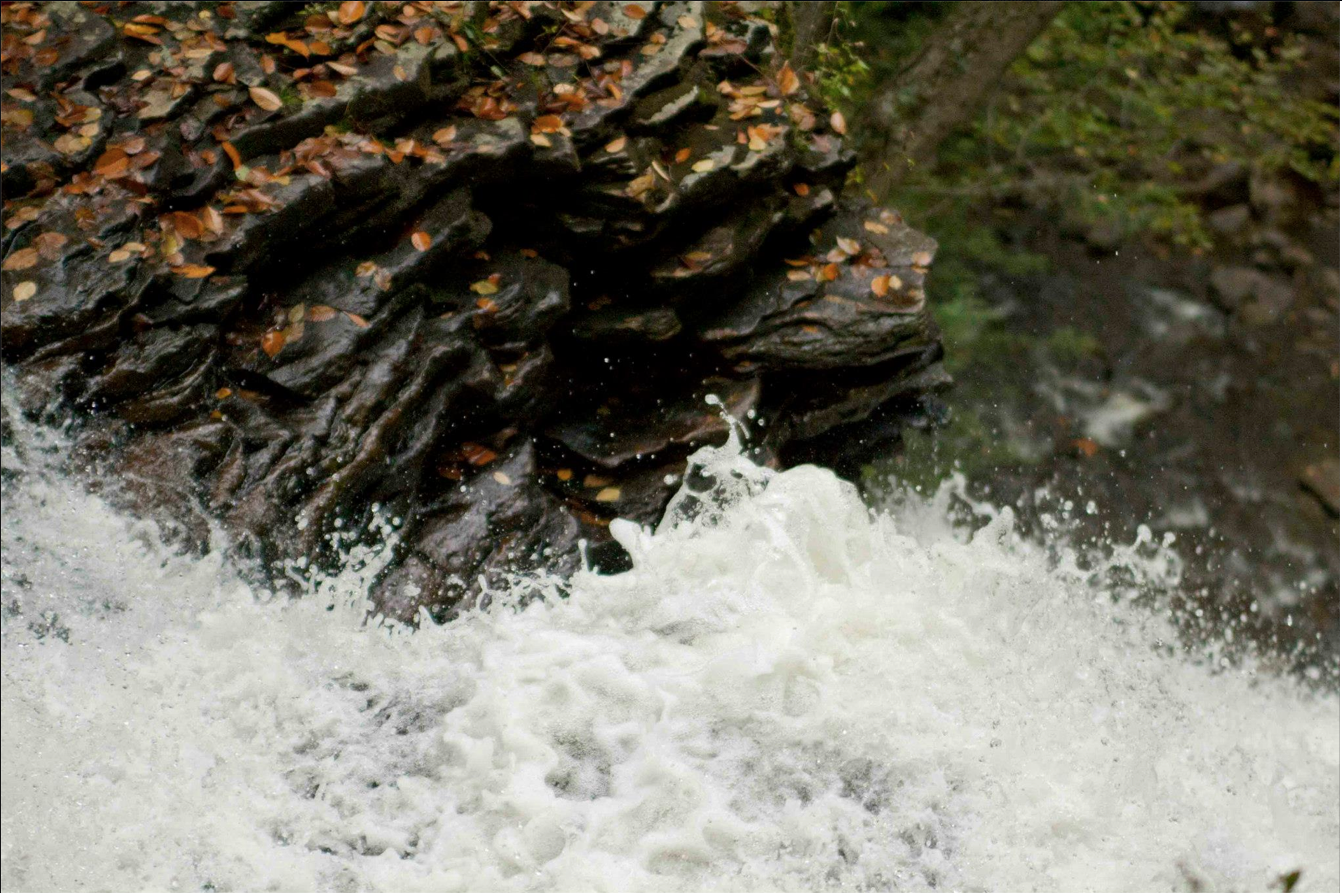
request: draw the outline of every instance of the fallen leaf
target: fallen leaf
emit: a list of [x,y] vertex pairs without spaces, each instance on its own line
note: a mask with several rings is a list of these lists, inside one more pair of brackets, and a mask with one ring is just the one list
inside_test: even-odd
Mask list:
[[702,160],[695,162],[691,167],[693,171],[701,173],[710,171],[715,168],[715,162],[711,159],[702,159]]
[[428,250],[432,243],[432,238],[427,232],[421,231],[416,231],[411,238],[412,244],[418,251],[423,252]]
[[446,126],[435,131],[432,137],[433,141],[438,145],[445,148],[455,140],[457,131],[455,126]]
[[235,170],[239,169],[242,165],[242,159],[238,150],[229,141],[225,141],[220,144],[222,149],[229,158]]
[[810,186],[805,183],[795,183],[792,190],[799,196],[804,197],[808,196],[810,192]]
[[170,215],[171,223],[178,234],[187,239],[198,239],[204,232],[202,224],[195,215],[185,212],[177,211]]
[[340,24],[348,26],[356,23],[362,19],[365,13],[365,4],[359,0],[346,0],[340,4],[337,13],[337,19]]
[[1083,456],[1087,458],[1091,458],[1098,454],[1100,447],[1095,441],[1088,438],[1080,438],[1072,441],[1072,446]]
[[552,144],[551,140],[543,133],[532,133],[530,136],[530,141],[536,145],[545,148],[550,148]]
[[485,446],[471,442],[462,444],[461,454],[467,462],[473,466],[480,467],[488,464],[497,458],[497,453]]
[[817,279],[821,281],[833,281],[837,279],[840,273],[838,266],[834,263],[827,263],[820,271]]
[[250,87],[249,94],[252,100],[260,107],[264,110],[273,112],[282,108],[283,103],[279,96],[272,91],[262,87]]
[[499,290],[498,284],[488,279],[475,282],[470,285],[470,290],[480,295],[489,295],[496,294]]
[[14,252],[0,265],[0,269],[11,271],[27,269],[37,265],[39,258],[39,253],[37,249],[32,247],[27,247]]
[[369,328],[369,322],[363,317],[354,313],[346,311],[345,315],[357,328]]
[[215,82],[230,84],[236,82],[234,64],[230,62],[223,62],[216,66],[213,72],[212,77]]
[[889,229],[885,225],[872,221],[864,221],[864,229],[870,232],[878,234],[889,234]]
[[604,503],[618,501],[621,494],[620,489],[616,487],[606,487],[598,492],[595,497],[596,501]]
[[609,153],[617,153],[623,150],[627,142],[627,138],[625,136],[621,136],[605,145],[604,150]]
[[559,481],[568,481],[573,477],[573,473],[571,469],[564,468],[556,470],[556,476]]
[[132,258],[132,252],[125,249],[118,249],[111,252],[108,256],[109,263],[120,263]]
[[675,154],[675,163],[682,163],[690,158],[691,152],[690,148],[682,148]]
[[211,266],[191,264],[186,264],[177,266],[171,268],[173,273],[185,278],[196,279],[207,277],[215,272],[216,268]]
[[509,485],[512,483],[510,477],[501,471],[497,471],[492,474],[493,479],[497,482],[503,485]]
[[215,392],[215,398],[221,400],[225,399],[233,394],[232,388],[222,387]]
[[624,14],[629,18],[635,20],[640,20],[646,17],[647,13],[647,9],[635,4],[628,4],[623,9]]
[[800,87],[800,80],[795,72],[788,63],[785,63],[779,72],[778,79],[779,88],[784,95],[793,95]]
[[856,240],[840,236],[836,238],[836,242],[840,250],[845,254],[849,256],[855,256],[861,253],[861,246]]
[[49,230],[34,238],[33,245],[44,259],[54,259],[60,255],[60,250],[68,241],[68,237],[61,233]]
[[682,15],[677,20],[677,24],[686,29],[696,29],[699,25],[698,20],[689,15]]
[[885,297],[888,292],[890,284],[890,279],[889,275],[881,275],[873,278],[870,286],[872,293],[878,297]]
[[37,286],[35,282],[31,281],[22,281],[15,285],[12,291],[13,298],[16,302],[28,300],[36,294],[37,290]]
[[282,350],[285,344],[285,336],[283,332],[279,331],[271,331],[266,333],[262,336],[260,344],[263,351],[267,356],[273,358]]
[[787,271],[787,279],[790,281],[808,281],[813,278],[808,270],[797,269]]
[[830,124],[832,129],[837,133],[841,135],[846,135],[846,121],[842,113],[836,110],[832,114],[830,118]]
[[517,59],[525,64],[537,67],[543,67],[546,63],[545,57],[541,54],[536,52],[524,52]]
[[532,126],[532,132],[549,133],[559,132],[563,127],[563,121],[558,115],[551,114],[541,116],[535,119]]

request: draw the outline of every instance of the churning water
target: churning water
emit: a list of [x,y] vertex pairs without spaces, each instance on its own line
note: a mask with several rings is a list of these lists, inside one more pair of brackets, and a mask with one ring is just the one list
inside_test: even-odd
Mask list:
[[[683,492],[656,533],[614,524],[635,565],[620,576],[578,575],[559,599],[550,580],[532,578],[493,596],[492,608],[412,634],[366,622],[362,595],[380,560],[374,550],[353,549],[342,573],[306,578],[303,599],[276,598],[247,585],[218,549],[203,558],[173,554],[150,525],[119,513],[40,457],[60,444],[42,431],[20,430],[6,452],[3,576],[3,886],[6,891],[112,890],[557,891],[712,890],[1271,890],[1284,872],[1303,870],[1299,891],[1338,889],[1339,711],[1336,696],[1309,694],[1288,679],[1171,654],[1168,620],[1013,536],[1008,512],[970,534],[954,530],[937,500],[873,515],[851,486],[812,466],[775,473],[751,465],[733,445],[698,454],[712,493]],[[1114,550],[1128,580],[1160,585],[1169,556],[1147,547]]]

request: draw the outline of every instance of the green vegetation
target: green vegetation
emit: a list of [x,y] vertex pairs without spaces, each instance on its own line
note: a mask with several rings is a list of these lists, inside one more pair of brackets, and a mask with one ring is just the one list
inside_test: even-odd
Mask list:
[[[900,193],[947,197],[983,204],[1015,199],[1065,214],[1069,222],[1082,228],[1101,226],[1121,237],[1147,234],[1195,251],[1212,247],[1203,212],[1185,187],[1215,166],[1233,161],[1267,174],[1289,173],[1328,189],[1335,189],[1338,175],[1338,115],[1336,106],[1303,96],[1294,80],[1302,67],[1304,45],[1298,35],[1278,32],[1266,19],[1228,18],[1217,28],[1193,21],[1190,3],[1126,1],[1070,4],[1012,67],[987,109],[943,144],[936,168],[915,172]],[[866,44],[830,52],[821,73],[825,97],[856,113],[875,91],[888,90],[911,52],[928,37],[947,8],[940,4],[844,4],[842,29],[871,36]]]

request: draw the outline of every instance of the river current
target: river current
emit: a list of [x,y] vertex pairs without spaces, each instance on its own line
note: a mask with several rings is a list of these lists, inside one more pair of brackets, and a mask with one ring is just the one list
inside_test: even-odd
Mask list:
[[61,469],[61,435],[17,422],[3,458],[3,886],[6,891],[213,891],[1058,890],[1268,890],[1299,869],[1299,891],[1338,889],[1339,700],[1209,647],[1183,649],[1158,593],[1178,583],[1176,562],[1156,542],[1114,547],[1101,573],[1062,547],[1045,549],[1016,537],[1010,512],[979,506],[976,530],[950,522],[951,491],[872,512],[851,485],[814,466],[774,472],[751,465],[734,442],[697,454],[699,493],[684,488],[656,532],[617,522],[611,528],[634,557],[631,572],[521,578],[454,622],[410,632],[367,619],[366,589],[386,551],[353,546],[338,573],[289,569],[302,598],[273,595],[230,562],[223,537],[205,557],[175,553],[151,523],[121,513]]

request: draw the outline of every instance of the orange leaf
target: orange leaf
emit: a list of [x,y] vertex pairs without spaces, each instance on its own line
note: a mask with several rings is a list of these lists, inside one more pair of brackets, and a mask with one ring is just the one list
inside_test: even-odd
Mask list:
[[264,334],[261,339],[261,347],[268,357],[274,358],[285,346],[285,334],[281,331],[271,331]]
[[314,305],[307,311],[307,320],[315,322],[322,322],[331,320],[337,315],[337,311],[333,308],[326,305]]
[[283,105],[282,101],[278,95],[268,89],[261,87],[252,87],[248,89],[251,98],[256,104],[264,110],[273,112],[279,110]]
[[211,266],[191,264],[186,264],[177,266],[171,268],[173,273],[185,278],[196,279],[207,277],[215,272],[216,268]]
[[1081,455],[1087,458],[1094,457],[1100,450],[1100,446],[1095,441],[1088,438],[1081,438],[1073,441],[1072,444]]
[[242,159],[238,150],[228,141],[223,141],[221,146],[225,153],[229,158],[235,170],[242,166]]
[[678,163],[682,163],[690,157],[692,151],[688,148],[682,148],[675,154],[675,161]]
[[872,293],[878,297],[885,297],[888,292],[891,278],[887,275],[880,275],[873,279],[870,286]]
[[546,133],[554,133],[560,131],[563,127],[563,123],[559,116],[551,114],[538,117],[534,122],[532,126],[533,132]]
[[622,136],[605,145],[605,151],[612,154],[620,152],[625,146],[627,141],[626,137]]
[[789,64],[785,63],[779,72],[778,79],[779,88],[784,95],[793,95],[800,87],[800,80],[795,72]]
[[94,169],[95,174],[111,179],[115,179],[126,175],[129,171],[129,157],[125,151],[119,148],[111,148],[106,151],[97,159]]
[[821,269],[817,278],[823,281],[833,281],[837,279],[840,273],[838,266],[834,263],[828,263]]
[[346,311],[345,315],[356,327],[363,328],[369,328],[369,323],[366,319],[359,315]]
[[340,4],[337,14],[337,19],[341,25],[351,25],[359,21],[363,18],[365,11],[365,4],[359,0],[346,0]]
[[0,265],[0,269],[7,271],[21,270],[36,266],[39,256],[36,248],[29,247],[15,251]]
[[628,4],[623,9],[624,14],[631,19],[640,20],[646,17],[647,13],[647,9],[635,4]]
[[805,183],[798,183],[793,186],[794,192],[799,196],[805,197],[809,195],[810,191],[809,185]]
[[427,251],[432,243],[432,238],[427,232],[421,231],[416,231],[412,236],[411,240],[414,247],[420,252]]

